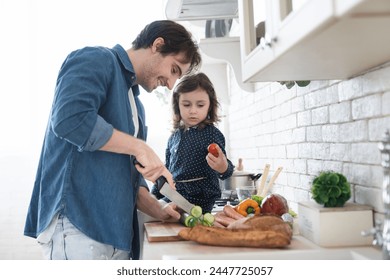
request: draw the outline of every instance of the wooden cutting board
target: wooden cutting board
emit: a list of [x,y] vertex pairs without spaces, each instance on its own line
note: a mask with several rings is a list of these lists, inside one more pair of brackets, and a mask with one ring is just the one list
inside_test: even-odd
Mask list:
[[183,240],[178,234],[181,229],[185,228],[186,227],[178,223],[174,223],[154,222],[149,222],[144,224],[147,238],[149,242],[175,241],[178,241]]

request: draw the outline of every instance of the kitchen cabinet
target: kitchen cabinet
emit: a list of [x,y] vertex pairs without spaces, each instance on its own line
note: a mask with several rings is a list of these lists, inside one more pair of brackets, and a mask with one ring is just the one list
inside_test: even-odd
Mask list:
[[[230,65],[234,72],[235,78],[237,82],[241,89],[248,91],[253,91],[254,89],[253,84],[249,83],[242,83],[242,68],[240,56],[240,37],[221,37],[219,38],[209,38],[201,39],[199,45],[201,50],[203,54],[203,60],[205,61],[208,66],[206,69],[211,69],[206,74],[215,76],[215,74],[222,75],[226,80],[228,75],[224,73],[217,67],[221,65],[221,62],[226,63]],[[217,77],[213,77],[214,80],[218,80]],[[223,90],[218,92],[228,92]],[[227,86],[223,87],[227,89]],[[229,99],[226,96],[225,99]]]
[[238,4],[240,28],[240,43],[242,83],[253,82],[301,80],[313,80],[346,79],[390,60],[390,37],[387,30],[390,25],[390,1],[385,0],[255,0],[238,0]]

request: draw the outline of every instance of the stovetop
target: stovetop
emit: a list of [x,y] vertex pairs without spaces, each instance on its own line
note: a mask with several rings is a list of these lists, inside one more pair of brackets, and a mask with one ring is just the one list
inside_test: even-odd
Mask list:
[[221,199],[216,200],[213,209],[213,211],[222,211],[224,206],[227,205],[231,205],[233,206],[238,205],[239,202],[237,198],[227,198],[229,199],[223,198],[219,198]]

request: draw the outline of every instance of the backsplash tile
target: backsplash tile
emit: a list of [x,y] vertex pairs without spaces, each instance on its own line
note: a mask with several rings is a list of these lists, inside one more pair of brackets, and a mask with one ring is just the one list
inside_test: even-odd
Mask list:
[[[226,135],[229,144],[228,151],[232,161],[236,163],[239,157],[243,158],[245,169],[252,172],[261,172],[266,162],[271,164],[271,175],[279,165],[283,165],[284,169],[275,184],[274,191],[281,192],[289,201],[290,207],[296,211],[298,202],[310,199],[310,189],[312,180],[322,170],[332,170],[343,173],[351,184],[353,192],[352,201],[374,207],[377,217],[384,213],[381,201],[381,189],[383,173],[378,145],[386,129],[390,129],[390,62],[347,80],[313,81],[306,87],[295,87],[288,89],[276,82],[270,83],[257,83],[255,92],[244,92],[235,85],[231,86],[232,91],[230,95],[231,101],[228,108],[227,121],[230,125]],[[233,85],[235,80],[231,78]]]

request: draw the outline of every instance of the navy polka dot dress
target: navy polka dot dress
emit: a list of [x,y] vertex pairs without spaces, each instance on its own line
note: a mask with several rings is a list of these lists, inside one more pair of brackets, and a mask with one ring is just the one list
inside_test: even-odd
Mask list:
[[[233,174],[234,166],[228,158],[228,167],[225,173],[221,174],[211,168],[207,163],[206,158],[208,145],[212,143],[217,143],[226,156],[225,145],[225,138],[219,129],[212,125],[208,125],[203,128],[197,127],[192,127],[188,129],[178,129],[169,137],[166,153],[166,166],[172,174],[175,181],[177,191],[193,204],[201,206],[204,212],[211,212],[215,201],[221,197],[221,191],[219,185],[219,179],[223,180],[230,177]],[[168,202],[170,201],[158,192],[157,187],[153,186],[151,191],[158,199],[162,198]],[[204,177],[204,179],[188,182],[179,182],[182,181],[195,179]]]

